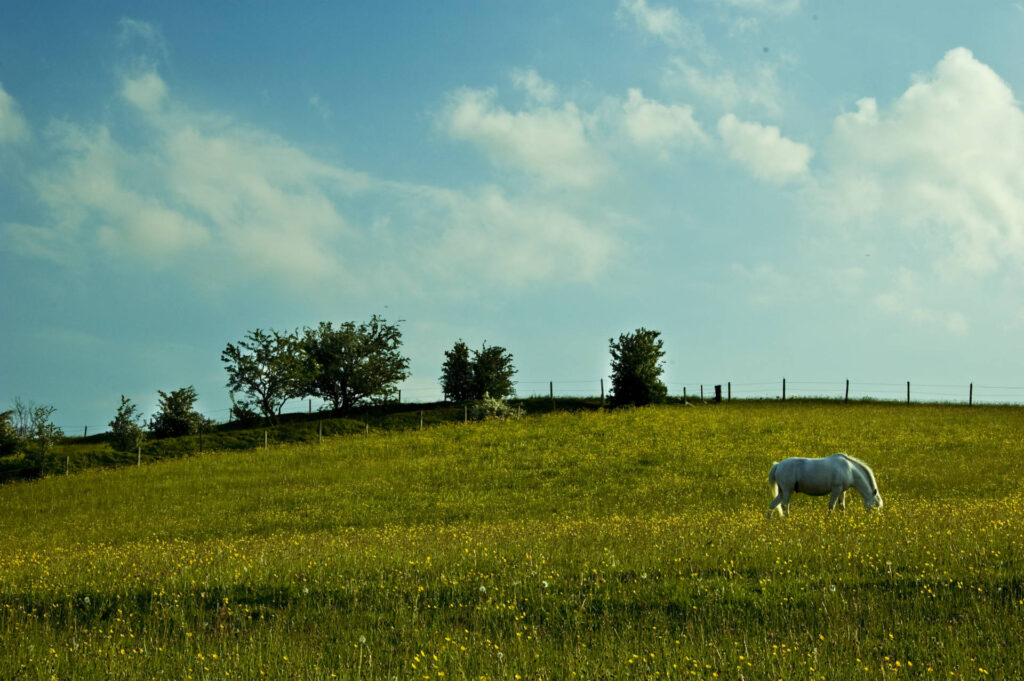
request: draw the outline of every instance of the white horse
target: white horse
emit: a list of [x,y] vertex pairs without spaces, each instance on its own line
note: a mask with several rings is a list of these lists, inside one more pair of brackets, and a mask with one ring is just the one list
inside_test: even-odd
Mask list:
[[845,511],[845,492],[853,486],[861,495],[866,509],[882,508],[883,504],[873,472],[867,464],[843,452],[821,458],[792,457],[773,463],[769,473],[769,481],[775,496],[769,507],[768,518],[776,508],[780,515],[789,515],[790,497],[794,491],[815,496],[830,494],[829,510],[833,510],[837,504]]

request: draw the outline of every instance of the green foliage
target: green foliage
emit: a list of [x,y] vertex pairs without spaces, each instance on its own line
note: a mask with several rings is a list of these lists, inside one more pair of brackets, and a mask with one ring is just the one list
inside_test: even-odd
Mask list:
[[25,443],[24,439],[18,431],[14,423],[14,411],[7,411],[0,413],[0,457],[9,456],[19,453],[23,448]]
[[513,362],[513,357],[506,349],[500,346],[489,346],[485,343],[479,351],[474,350],[472,363],[473,379],[473,395],[475,399],[482,399],[486,394],[498,399],[502,399],[514,395],[514,385],[512,378],[516,372]]
[[397,325],[389,323],[375,314],[368,323],[343,322],[336,327],[330,322],[321,322],[318,327],[305,329],[302,344],[305,352],[315,364],[316,368],[305,390],[306,394],[314,395],[330,403],[334,409],[347,413],[364,404],[379,404],[395,393],[398,383],[408,377],[409,359],[400,354],[401,332]]
[[237,399],[233,391],[229,391],[229,396],[231,403],[229,420],[234,422],[247,423],[253,422],[259,418],[259,412],[255,410],[250,402],[244,399]]
[[159,398],[159,410],[152,420],[150,426],[153,436],[157,438],[176,437],[197,434],[199,430],[210,426],[211,422],[193,409],[198,397],[193,385],[167,393],[158,390]]
[[62,430],[51,421],[52,414],[56,411],[55,407],[48,405],[32,405],[29,412],[28,439],[30,444],[25,451],[25,456],[29,475],[41,477],[44,473],[47,454],[52,448],[64,435]]
[[146,434],[143,428],[144,419],[133,402],[121,394],[121,403],[114,418],[109,424],[110,429],[109,440],[111,446],[114,450],[122,452],[130,452],[135,451],[141,446]]
[[663,400],[667,394],[667,388],[659,378],[663,372],[662,359],[664,355],[663,342],[659,337],[661,332],[646,329],[641,327],[633,333],[620,334],[619,340],[609,339],[611,357],[612,379],[611,401],[613,405],[645,405]]
[[272,329],[268,331],[257,329],[248,332],[245,339],[235,344],[229,343],[221,354],[228,376],[228,386],[231,391],[246,394],[262,415],[272,422],[276,422],[286,401],[293,398],[305,396],[308,384],[316,372],[316,364],[309,356],[297,333],[282,333]]
[[474,399],[474,374],[468,346],[461,339],[454,344],[451,350],[445,351],[445,359],[440,380],[445,400],[460,403]]
[[477,420],[487,420],[491,419],[500,420],[516,420],[522,417],[524,412],[522,408],[509,405],[500,399],[492,397],[486,393],[480,400],[475,401],[469,411],[470,418]]

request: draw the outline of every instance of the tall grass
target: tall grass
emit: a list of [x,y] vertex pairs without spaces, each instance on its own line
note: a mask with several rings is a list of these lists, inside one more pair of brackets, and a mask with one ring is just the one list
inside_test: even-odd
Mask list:
[[[1020,408],[814,404],[735,403],[710,407],[673,407],[532,417],[518,422],[454,425],[251,452],[218,453],[123,470],[100,470],[0,489],[0,668],[9,678],[298,678],[548,678],[881,678],[885,676],[1020,677],[1024,644],[1019,620],[1024,610],[1022,415]],[[794,497],[792,519],[766,521],[768,466],[788,455],[818,456],[844,450],[871,463],[887,506],[880,514],[863,511],[854,491],[846,513],[827,514],[827,498]]]

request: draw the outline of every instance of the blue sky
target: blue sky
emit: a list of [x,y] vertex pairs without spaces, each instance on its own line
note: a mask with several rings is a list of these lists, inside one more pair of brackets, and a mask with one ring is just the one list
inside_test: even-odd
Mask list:
[[[1024,386],[1024,111],[1024,7],[1021,3],[827,2],[820,0],[636,0],[560,3],[520,1],[513,3],[86,3],[4,2],[0,23],[0,404],[16,397],[57,406],[56,421],[70,431],[107,424],[124,393],[151,414],[159,391],[195,385],[202,410],[216,417],[228,404],[220,350],[254,327],[288,329],[328,320],[400,319],[413,375],[402,387],[407,400],[436,400],[443,352],[457,339],[505,346],[515,355],[521,393],[595,391],[608,369],[608,338],[641,326],[662,330],[670,391],[732,380],[738,392],[787,377],[796,391],[837,391],[847,377],[857,385],[916,382],[935,397],[960,395],[961,385]],[[978,389],[981,398],[1024,393]]]

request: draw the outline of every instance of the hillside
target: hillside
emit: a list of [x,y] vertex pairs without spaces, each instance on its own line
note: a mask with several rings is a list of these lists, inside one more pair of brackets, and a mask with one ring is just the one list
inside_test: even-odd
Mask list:
[[[0,669],[18,670],[27,678],[495,678],[712,678],[866,678],[931,669],[945,677],[978,677],[978,668],[1011,677],[1024,657],[1024,643],[1016,623],[1024,612],[1021,408],[763,402],[550,415],[503,423],[455,424],[242,452],[221,452],[119,470],[101,470],[0,487],[0,639]],[[873,465],[887,508],[867,514],[851,489],[846,513],[827,516],[824,499],[797,496],[791,519],[766,521],[768,466],[787,455],[820,456],[844,449]]]

